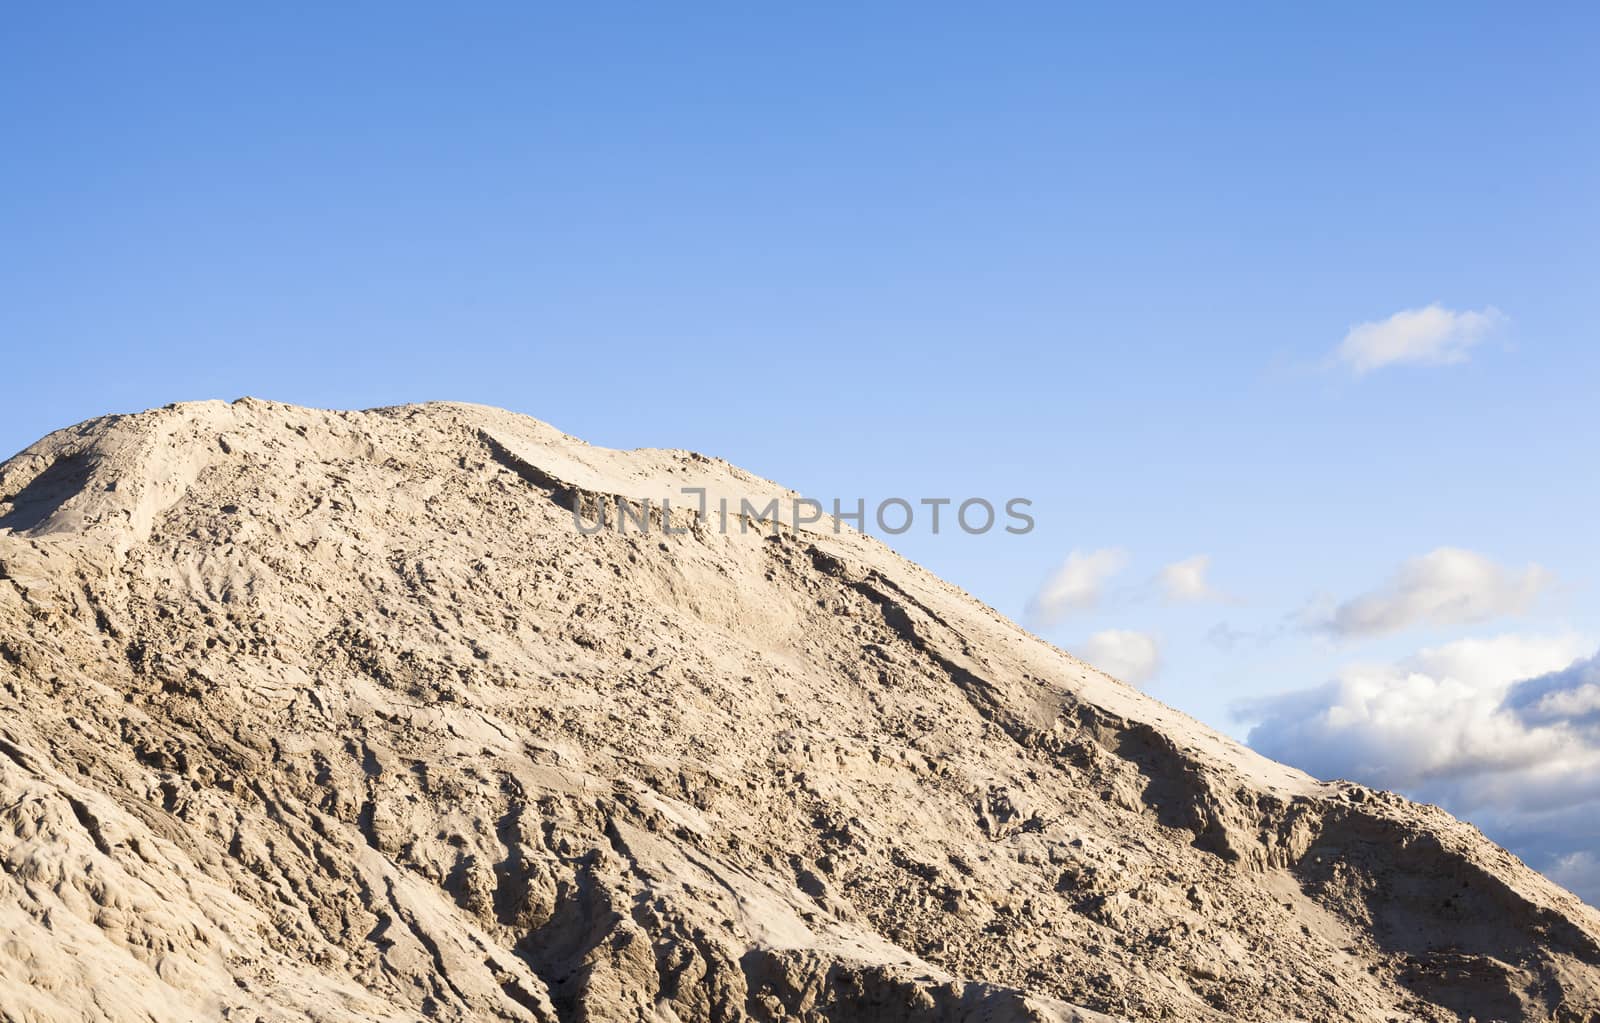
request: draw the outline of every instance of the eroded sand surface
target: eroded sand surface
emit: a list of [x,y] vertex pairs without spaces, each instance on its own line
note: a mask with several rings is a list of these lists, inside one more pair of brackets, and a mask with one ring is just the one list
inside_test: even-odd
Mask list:
[[604,451],[509,412],[448,403],[339,414],[244,399],[95,420],[52,435],[0,468],[0,1020],[940,1021],[1533,1019],[1600,1019],[1600,918],[1449,815],[1390,795],[1319,782],[1267,760],[1064,654],[874,541],[829,530],[722,532],[682,512],[683,535],[580,534],[572,502],[674,495],[682,485],[760,498],[795,496],[719,461],[679,451]]

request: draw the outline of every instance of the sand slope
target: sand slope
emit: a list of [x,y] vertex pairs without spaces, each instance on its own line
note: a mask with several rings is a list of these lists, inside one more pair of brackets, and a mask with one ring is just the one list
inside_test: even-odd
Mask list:
[[569,509],[610,499],[676,496],[679,486],[787,503],[795,495],[719,461],[684,452],[599,450],[523,416],[446,403],[342,414],[245,399],[103,418],[51,435],[0,469],[0,1020],[911,1021],[1600,1019],[1600,921],[1591,910],[1443,812],[1279,766],[1071,658],[870,539],[821,527],[721,531],[683,509],[671,517],[682,533],[582,534]]

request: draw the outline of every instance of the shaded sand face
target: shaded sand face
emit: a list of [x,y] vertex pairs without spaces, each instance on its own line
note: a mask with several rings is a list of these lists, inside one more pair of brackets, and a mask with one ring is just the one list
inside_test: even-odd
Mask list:
[[507,412],[449,403],[338,414],[245,399],[105,418],[53,434],[0,468],[0,1020],[263,1020],[820,1021],[1588,1019],[1600,1012],[1600,922],[1591,910],[1440,810],[1307,776],[1267,760],[1064,654],[870,539],[825,528],[713,530],[687,512],[674,533],[583,533],[571,510],[594,500],[641,503],[691,486],[764,504],[798,496],[720,461],[680,451],[604,451]]

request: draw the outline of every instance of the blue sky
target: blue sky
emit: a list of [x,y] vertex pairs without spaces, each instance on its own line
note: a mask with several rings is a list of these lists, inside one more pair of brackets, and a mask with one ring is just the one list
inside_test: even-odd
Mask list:
[[[1393,695],[1473,649],[1505,669],[1465,682],[1465,714],[1497,715],[1505,686],[1600,645],[1597,321],[1600,13],[1580,5],[1529,12],[1485,5],[1153,7],[1071,12],[1062,5],[686,6],[344,6],[82,5],[12,11],[0,39],[0,336],[5,360],[0,446],[13,452],[49,430],[106,411],[244,394],[342,408],[446,397],[512,407],[603,445],[688,447],[717,454],[818,497],[1031,497],[1039,528],[1027,536],[908,533],[898,548],[1067,648],[1105,652],[1118,633],[1146,636],[1160,657],[1144,688],[1224,729],[1285,756],[1325,740],[1314,766],[1430,794],[1439,778],[1484,777],[1469,731],[1451,740],[1465,761],[1406,767],[1375,753],[1357,763],[1332,723],[1362,684]],[[1457,788],[1441,793],[1545,867],[1594,845],[1592,829],[1539,829]],[[1097,593],[1046,623],[1029,605],[1072,551],[1122,564]],[[1414,356],[1363,373],[1335,355],[1353,327],[1436,305],[1439,329],[1381,327],[1378,340]],[[1160,572],[1194,556],[1209,557],[1198,601],[1165,600]],[[1330,613],[1361,598],[1402,624],[1343,632],[1325,627]],[[1481,559],[1425,558],[1444,547]]]

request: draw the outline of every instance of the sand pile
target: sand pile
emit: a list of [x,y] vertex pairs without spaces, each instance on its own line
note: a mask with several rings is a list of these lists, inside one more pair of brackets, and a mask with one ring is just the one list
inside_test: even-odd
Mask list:
[[819,526],[721,531],[684,508],[649,532],[581,531],[571,509],[705,490],[787,503],[796,496],[720,461],[680,451],[604,451],[508,412],[447,403],[339,414],[244,399],[99,419],[51,435],[0,469],[0,1020],[908,1021],[1600,1019],[1600,917],[1464,824],[1394,796],[1315,780],[1263,758],[1064,654],[872,540]]

